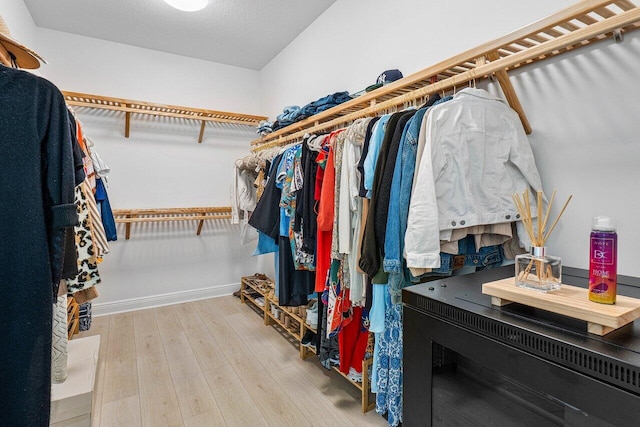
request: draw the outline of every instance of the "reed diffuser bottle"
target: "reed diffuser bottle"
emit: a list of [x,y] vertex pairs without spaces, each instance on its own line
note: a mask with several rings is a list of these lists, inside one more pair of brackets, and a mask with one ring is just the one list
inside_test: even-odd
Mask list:
[[561,288],[562,272],[562,267],[561,258],[548,255],[546,255],[546,247],[542,246],[531,246],[529,254],[517,255],[515,259],[516,277],[516,286],[544,292],[552,291]]
[[550,212],[556,193],[555,189],[544,216],[542,211],[543,195],[541,191],[537,191],[537,223],[534,227],[528,191],[524,193],[521,200],[519,193],[513,196],[514,202],[520,214],[524,226],[532,242],[529,254],[517,255],[515,258],[515,282],[516,286],[543,292],[552,291],[561,288],[562,272],[562,263],[559,257],[551,256],[546,253],[545,243],[554,229],[571,199],[571,195],[547,232],[546,227],[549,218]]

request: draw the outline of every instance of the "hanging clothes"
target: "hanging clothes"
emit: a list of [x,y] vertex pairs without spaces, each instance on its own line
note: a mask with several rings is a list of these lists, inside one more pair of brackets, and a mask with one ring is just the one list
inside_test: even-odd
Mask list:
[[95,171],[91,151],[88,144],[89,142],[84,136],[82,125],[80,121],[73,115],[76,113],[70,110],[72,118],[71,120],[76,125],[75,134],[77,142],[83,154],[83,164],[85,175],[84,183],[86,187],[85,201],[89,211],[90,221],[88,222],[91,235],[91,239],[95,248],[95,255],[100,261],[104,254],[110,253],[110,250],[99,209],[96,202],[94,194],[96,191],[97,182],[99,179]]
[[333,132],[326,138],[325,143],[328,151],[321,151],[317,159],[318,163],[317,177],[320,181],[320,185],[316,185],[315,197],[318,203],[318,213],[317,222],[318,226],[317,235],[316,262],[316,272],[315,291],[320,293],[324,291],[327,278],[331,262],[331,254],[333,227],[335,195],[335,164],[334,159],[335,155],[333,147],[337,136],[337,132]]
[[[382,118],[378,123],[379,132],[374,136],[376,140],[381,139],[380,148],[376,151],[375,147],[370,145],[367,161],[364,164],[371,163],[371,169],[374,173],[371,182],[371,202],[368,209],[363,238],[361,257],[359,266],[368,276],[373,278],[377,275],[381,265],[381,250],[384,248],[379,246],[376,233],[376,213],[379,201],[383,203],[386,208],[388,205],[388,200],[383,202],[385,195],[380,193],[387,157],[392,146],[392,142],[396,127],[401,117],[407,113],[401,112],[390,115],[385,129],[380,128],[384,123]],[[386,276],[379,281],[374,278],[375,283],[386,283]],[[369,157],[375,158],[375,161],[368,162]],[[393,151],[397,154],[397,148]]]
[[369,331],[362,315],[362,307],[353,307],[353,317],[352,321],[343,326],[338,338],[340,365],[340,371],[345,374],[354,376],[354,374],[362,374],[362,363],[364,359],[369,339]]
[[423,122],[427,111],[431,106],[451,100],[452,96],[441,99],[437,94],[430,98],[426,106],[418,110],[414,116],[408,122],[400,144],[393,175],[385,240],[383,266],[385,272],[389,273],[388,279],[392,302],[396,304],[401,302],[401,288],[410,282],[411,278],[403,257],[404,247],[404,236],[406,231],[411,192],[413,183],[418,141]]
[[110,172],[110,169],[95,149],[93,142],[90,138],[85,138],[87,141],[87,145],[90,151],[90,155],[97,178],[106,180]]
[[382,143],[386,133],[386,126],[392,115],[390,114],[386,114],[381,117],[374,126],[366,155],[362,163],[363,167],[362,176],[365,193],[364,197],[371,199],[371,192],[373,185],[375,174],[375,170]]
[[[75,232],[71,226],[65,230],[64,253],[62,279],[69,279],[77,276],[79,272],[78,267],[78,253],[76,245]],[[86,178],[83,159],[84,154],[77,140],[76,131],[77,129],[75,119],[71,111],[68,111],[69,127],[73,148],[74,183],[76,187],[82,183]],[[66,295],[66,282],[63,290],[58,288],[58,284],[54,284],[54,296],[58,297],[62,295]]]
[[0,394],[0,419],[4,425],[48,425],[50,412],[53,297],[53,286],[61,280],[63,267],[65,230],[77,224],[78,219],[74,202],[74,180],[73,149],[66,106],[62,94],[53,84],[30,73],[0,65],[0,147],[3,153],[0,157],[0,241],[0,286],[3,296],[0,303],[0,328],[3,332],[3,345],[11,350],[0,353],[0,376],[2,383]]
[[386,414],[389,426],[396,427],[402,422],[402,406],[403,396],[402,392],[403,376],[402,358],[403,354],[402,315],[402,304],[391,304],[390,294],[386,291],[384,305],[385,309],[384,322],[384,332],[377,334],[379,345],[376,369],[377,374],[376,379],[377,392],[376,397],[376,411],[380,414]]
[[275,241],[279,241],[280,214],[279,203],[281,196],[281,189],[275,185],[278,167],[283,155],[281,153],[272,160],[266,185],[262,196],[257,203],[253,214],[249,219],[248,223],[259,231],[270,237]]
[[318,330],[320,335],[318,356],[321,364],[327,369],[331,369],[332,366],[339,365],[339,347],[338,338],[335,334],[330,336],[327,332],[327,326],[328,312],[327,301],[322,298],[318,298],[318,309],[319,315]]
[[[448,220],[461,203],[474,216],[478,206],[484,207],[483,192],[494,191],[493,187],[478,191],[495,177],[485,177],[482,173],[495,173],[502,159],[508,174],[516,174],[513,183],[500,174],[500,179],[516,187],[523,184],[539,189],[540,181],[531,152],[516,115],[502,102],[482,91],[467,89],[452,97],[432,96],[423,107],[356,121],[348,127],[323,136],[306,136],[300,145],[290,146],[280,158],[273,178],[280,197],[271,199],[270,213],[256,222],[268,230],[275,221],[279,226],[279,264],[278,269],[280,300],[292,305],[304,302],[293,291],[293,277],[306,264],[300,253],[315,256],[315,292],[321,292],[318,353],[321,363],[328,368],[339,364],[341,372],[354,381],[362,381],[362,363],[370,343],[369,337],[374,337],[368,357],[373,357],[370,388],[376,395],[376,410],[387,417],[390,426],[402,423],[402,288],[429,275],[441,277],[489,268],[502,263],[505,253],[517,253],[517,213],[510,217],[506,205],[497,207],[505,218],[478,213],[477,218],[457,218],[454,224],[443,221],[439,214]],[[438,263],[414,266],[416,252],[431,244]],[[418,231],[423,223],[436,227]],[[428,211],[425,200],[434,202]]]
[[302,226],[303,219],[299,217],[297,207],[302,191],[304,184],[304,173],[302,164],[303,146],[303,144],[292,147],[294,154],[293,163],[290,168],[286,169],[286,176],[283,188],[281,206],[284,210],[284,214],[289,218],[289,238],[295,269],[300,270],[315,271],[315,248],[312,250],[307,250],[304,243],[304,232]]
[[[417,164],[417,170],[410,206],[408,224],[405,240],[407,265],[411,268],[440,268],[440,250],[439,231],[443,230],[518,220],[519,215],[513,204],[511,196],[517,192],[542,190],[542,185],[531,148],[517,114],[502,100],[494,97],[482,89],[466,88],[456,94],[451,101],[434,107],[429,111],[423,132],[426,140],[422,156]],[[525,246],[529,244],[529,239],[519,223],[518,236]],[[536,197],[532,197],[532,212],[536,212]]]
[[[86,200],[90,216],[90,223],[89,221],[91,235],[96,248],[96,255],[99,259],[110,252],[110,248],[108,242],[101,215],[93,192],[87,192],[86,196]],[[101,180],[96,178],[96,190],[98,184]]]
[[87,331],[90,329],[92,322],[92,302],[86,302],[79,305],[79,331]]
[[[396,164],[396,160],[402,139],[406,135],[407,129],[406,125],[417,111],[413,110],[402,113],[397,122],[395,128],[389,129],[390,134],[392,132],[388,150],[384,164],[381,163],[379,186],[377,189],[377,197],[375,213],[373,220],[373,224],[376,242],[377,246],[380,248],[379,255],[380,255],[376,261],[379,266],[384,255],[385,238],[391,193],[391,187]],[[398,218],[391,218],[394,220]]]
[[100,212],[100,214],[107,241],[117,241],[117,231],[115,221],[103,178],[101,178],[96,180],[96,188],[95,199]]
[[361,306],[364,301],[364,276],[358,265],[360,253],[361,219],[363,212],[363,201],[359,194],[361,176],[356,167],[363,154],[363,148],[370,122],[375,121],[371,118],[357,120],[346,130],[345,145],[343,153],[342,169],[340,187],[344,189],[340,194],[339,209],[339,228],[340,232],[338,249],[340,253],[347,256],[349,268],[348,269],[350,287],[350,298],[354,306]]
[[341,194],[345,191],[349,192],[347,188],[342,189],[340,184],[342,180],[342,164],[346,133],[343,128],[337,136],[333,146],[335,151],[334,160],[335,176],[333,226],[332,231],[331,259],[338,261],[340,270],[341,296],[340,296],[343,306],[341,323],[345,324],[350,321],[351,309],[350,311],[351,304],[349,295],[350,283],[350,277],[349,266],[346,254],[339,252],[339,236],[350,233],[350,229],[345,227],[341,232],[339,224],[339,215]]
[[[308,144],[310,140],[317,138],[324,139],[324,135],[317,137],[313,136],[306,138],[303,142],[302,147],[301,160],[303,171],[303,185],[298,195],[296,209],[294,229],[302,234],[302,245],[301,249],[307,253],[315,255],[316,249],[317,223],[317,218],[316,203],[314,198],[315,192],[315,186],[317,171],[317,159],[319,152],[311,150]],[[315,259],[314,261],[314,270],[315,268]]]
[[232,187],[230,192],[232,213],[231,224],[240,224],[240,212],[244,212],[243,216],[245,224],[249,217],[249,213],[255,210],[257,202],[257,190],[254,184],[258,173],[251,169],[240,160],[233,165],[233,174]]
[[84,168],[85,173],[88,187],[92,192],[95,190],[96,182],[96,173],[94,168],[92,159],[86,143],[84,135],[82,126],[80,122],[77,118],[74,111],[70,110],[75,122],[76,128],[75,132],[77,139],[79,145],[84,154],[83,158]]
[[280,188],[279,215],[279,290],[278,294],[279,306],[295,306],[306,305],[308,301],[308,295],[314,291],[315,275],[314,271],[296,269],[295,251],[295,243],[291,240],[292,215],[295,215],[295,193],[300,175],[294,172],[295,159],[301,147],[297,145],[287,149],[283,154],[276,173],[275,185]]
[[79,224],[75,227],[76,241],[76,245],[78,249],[78,262],[79,274],[74,278],[69,279],[66,281],[69,294],[74,294],[92,287],[101,282],[97,264],[97,254],[90,228],[91,217],[88,198],[90,194],[89,182],[85,181],[76,188],[76,197],[77,211],[79,219]]

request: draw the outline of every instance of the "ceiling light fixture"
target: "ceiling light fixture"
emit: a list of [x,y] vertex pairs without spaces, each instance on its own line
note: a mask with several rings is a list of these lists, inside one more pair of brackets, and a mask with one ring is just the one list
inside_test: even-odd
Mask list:
[[163,0],[168,4],[173,7],[179,10],[189,12],[199,11],[207,6],[210,0]]

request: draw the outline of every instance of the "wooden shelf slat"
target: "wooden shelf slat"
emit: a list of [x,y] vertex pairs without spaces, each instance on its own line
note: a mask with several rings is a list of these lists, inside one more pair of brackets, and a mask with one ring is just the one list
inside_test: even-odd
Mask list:
[[102,108],[105,106],[117,107],[123,111],[129,111],[133,113],[149,114],[162,112],[173,115],[194,117],[200,120],[204,116],[213,119],[233,120],[239,124],[257,125],[262,120],[268,119],[264,116],[251,115],[221,111],[187,107],[158,104],[147,102],[117,98],[67,91],[63,91],[66,101],[71,104],[92,108]]
[[612,2],[623,10],[626,11],[636,7],[632,2],[626,0],[622,0],[620,1],[616,1]]
[[[68,105],[86,108],[125,112],[125,138],[129,137],[131,113],[201,121],[203,126],[206,121],[232,124],[245,126],[256,127],[261,120],[266,120],[267,116],[261,116],[204,109],[158,104],[148,102],[109,97],[68,91],[62,91]],[[198,141],[202,143],[202,129]]]
[[160,208],[126,209],[113,209],[114,216],[134,215],[156,215],[179,214],[191,214],[214,213],[231,213],[231,207],[188,207],[184,208]]
[[174,216],[158,217],[154,217],[120,218],[116,218],[115,221],[117,223],[136,223],[159,222],[186,221],[211,220],[226,219],[230,219],[232,215],[199,215],[197,216]]
[[116,223],[124,223],[126,227],[125,230],[125,240],[130,240],[131,226],[132,223],[149,223],[170,222],[193,221],[199,221],[196,233],[200,237],[205,220],[222,220],[232,218],[231,211],[231,207],[193,207],[191,208],[176,208],[154,209],[114,209],[113,213]]
[[605,7],[600,8],[594,9],[594,13],[595,13],[604,19],[609,18],[615,15],[615,13]]

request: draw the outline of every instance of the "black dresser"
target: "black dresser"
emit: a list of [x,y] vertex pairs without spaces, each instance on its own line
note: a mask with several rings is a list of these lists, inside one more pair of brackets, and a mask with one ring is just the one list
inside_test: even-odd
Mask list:
[[[640,426],[640,321],[629,324],[604,336],[589,335],[585,322],[514,303],[501,307],[492,306],[490,297],[481,293],[482,284],[514,275],[514,266],[508,266],[416,285],[403,289],[404,317],[404,379],[403,398],[404,426],[530,426],[541,427],[547,425],[586,426]],[[619,275],[618,294],[640,298],[640,280]],[[562,283],[587,287],[587,271],[564,267]]]

